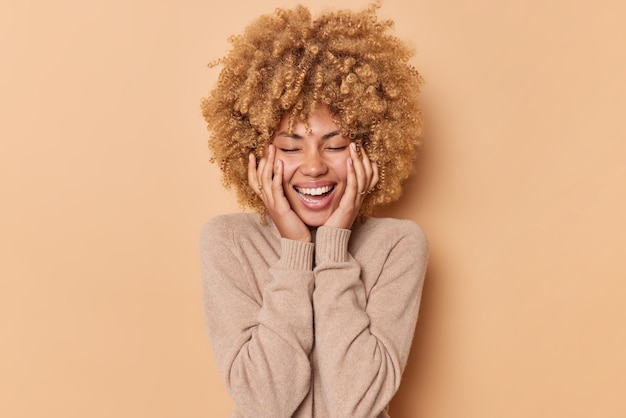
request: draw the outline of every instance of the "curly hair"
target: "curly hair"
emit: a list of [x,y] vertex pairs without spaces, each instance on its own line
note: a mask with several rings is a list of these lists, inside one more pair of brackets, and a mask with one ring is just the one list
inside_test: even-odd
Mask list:
[[307,7],[298,6],[294,9],[277,9],[275,13],[259,17],[246,28],[243,34],[229,38],[232,47],[227,55],[208,66],[224,65],[216,86],[201,103],[202,113],[210,131],[209,148],[212,154],[211,161],[220,165],[224,187],[236,189],[239,203],[265,215],[265,205],[248,184],[247,169],[250,152],[261,158],[264,148],[273,138],[274,130],[285,113],[289,112],[291,124],[296,120],[305,122],[319,104],[327,106],[342,135],[353,140],[360,140],[370,159],[378,165],[380,180],[376,188],[367,196],[360,209],[361,216],[370,215],[374,207],[394,201],[400,196],[402,183],[411,174],[420,142],[422,123],[418,99],[421,77],[409,61],[414,52],[410,47],[389,32],[393,25],[392,20],[379,20],[376,15],[377,3],[360,12],[340,11],[325,13],[313,20]]

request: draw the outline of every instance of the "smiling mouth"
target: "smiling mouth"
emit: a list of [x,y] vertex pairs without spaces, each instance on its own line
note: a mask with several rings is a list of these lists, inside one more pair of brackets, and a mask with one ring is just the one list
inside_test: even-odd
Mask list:
[[294,186],[294,188],[303,200],[313,203],[323,199],[327,196],[334,190],[335,186],[328,186],[313,188],[301,188]]

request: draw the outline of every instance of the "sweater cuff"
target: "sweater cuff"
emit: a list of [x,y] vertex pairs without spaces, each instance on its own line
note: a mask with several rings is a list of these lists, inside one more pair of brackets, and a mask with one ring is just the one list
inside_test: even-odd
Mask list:
[[277,263],[277,267],[298,270],[311,271],[313,263],[314,244],[310,242],[299,241],[281,238],[281,253],[280,258]]
[[322,226],[317,229],[315,247],[316,247],[315,256],[317,265],[324,261],[345,262],[349,260],[348,248],[348,244],[351,234],[351,230]]

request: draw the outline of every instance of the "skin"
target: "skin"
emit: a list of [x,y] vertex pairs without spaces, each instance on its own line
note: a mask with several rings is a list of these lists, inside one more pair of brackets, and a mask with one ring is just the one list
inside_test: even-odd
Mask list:
[[295,122],[289,132],[289,114],[283,115],[272,141],[258,165],[253,154],[249,156],[248,183],[262,199],[272,220],[283,238],[311,242],[311,229],[324,225],[337,228],[350,229],[357,216],[361,205],[368,191],[375,187],[379,179],[377,166],[371,163],[364,149],[358,150],[360,144],[340,135],[340,129],[334,122],[327,108],[321,105],[307,120],[308,128],[304,122]]

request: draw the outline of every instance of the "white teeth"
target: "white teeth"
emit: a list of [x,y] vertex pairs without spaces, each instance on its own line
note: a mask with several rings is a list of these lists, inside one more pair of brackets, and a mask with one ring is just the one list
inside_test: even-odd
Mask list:
[[310,188],[297,188],[297,191],[301,194],[307,195],[318,196],[329,192],[332,188],[332,186],[324,186],[326,187]]

